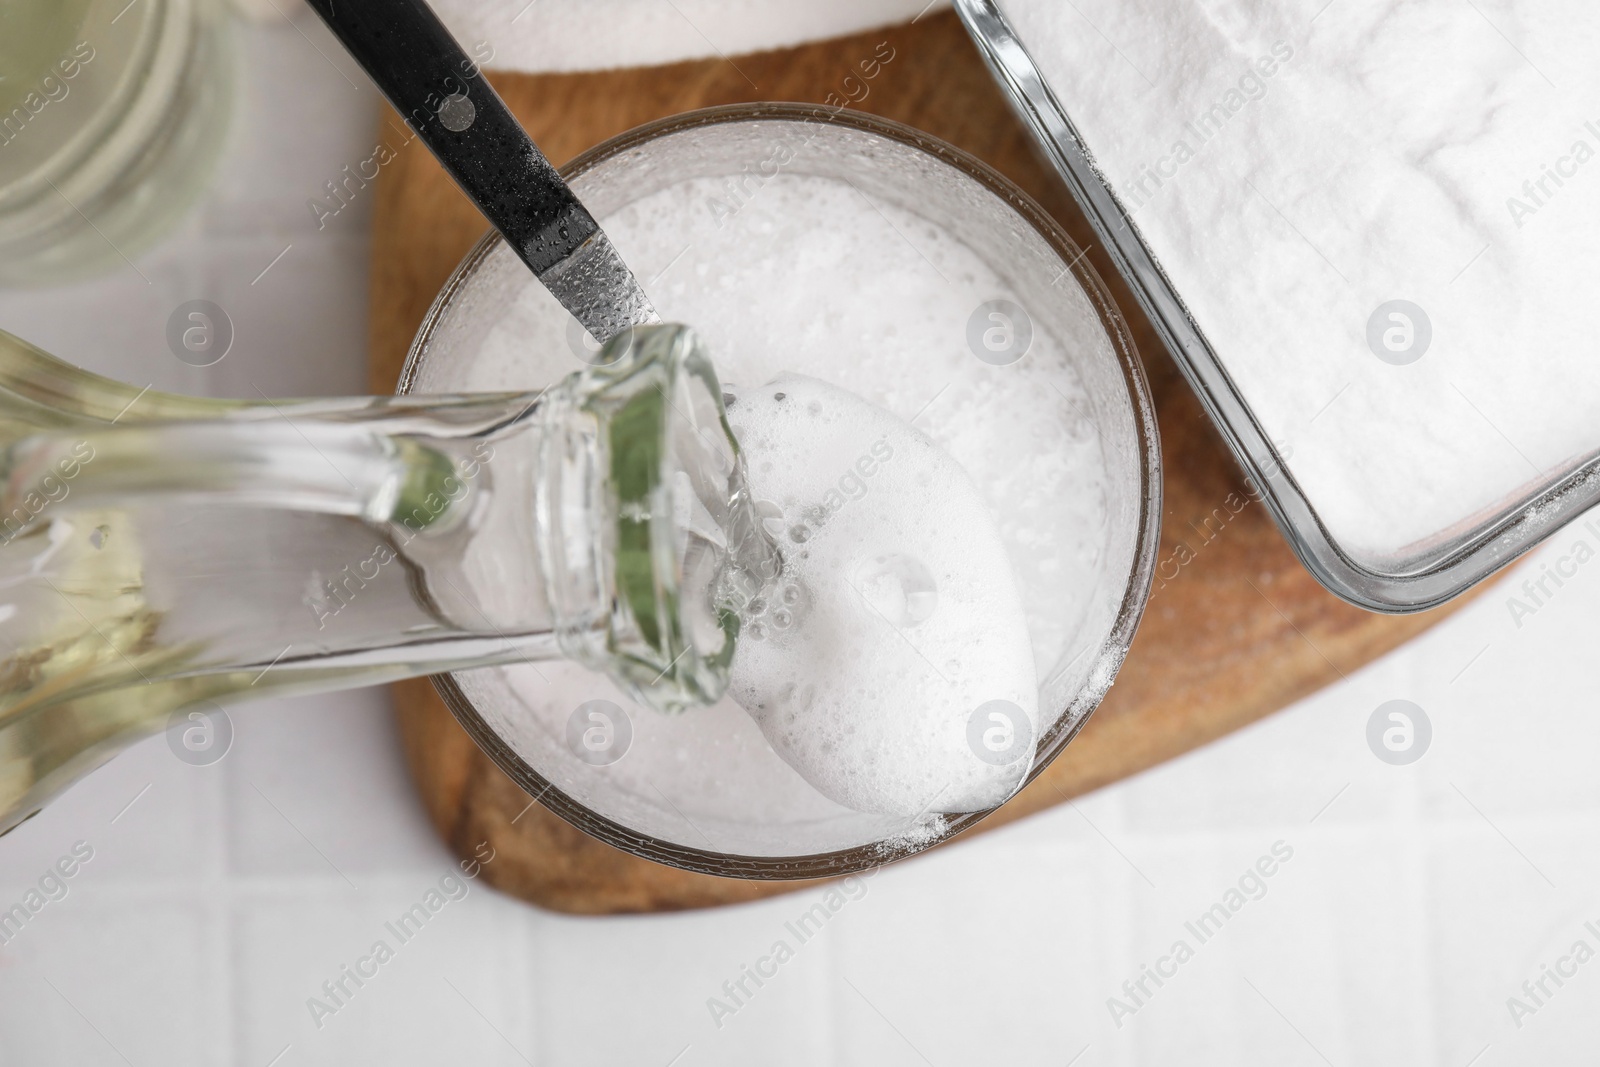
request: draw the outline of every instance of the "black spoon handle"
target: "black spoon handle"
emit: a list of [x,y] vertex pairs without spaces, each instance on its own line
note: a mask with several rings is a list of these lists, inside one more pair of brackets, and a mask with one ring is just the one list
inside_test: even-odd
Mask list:
[[629,324],[657,320],[650,303],[593,218],[529,137],[479,70],[424,0],[307,0],[313,8],[451,176],[541,281],[601,341]]

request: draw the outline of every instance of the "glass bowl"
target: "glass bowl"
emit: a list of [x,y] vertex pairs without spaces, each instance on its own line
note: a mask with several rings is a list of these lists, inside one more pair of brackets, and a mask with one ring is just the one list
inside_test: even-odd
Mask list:
[[[1027,612],[1039,682],[1039,721],[1028,782],[1062,751],[1104,696],[1122,663],[1149,595],[1159,531],[1160,483],[1156,421],[1130,333],[1099,278],[1064,231],[1013,184],[976,159],[912,128],[849,110],[764,103],[707,109],[646,125],[589,150],[562,170],[669,319],[680,313],[705,336],[723,381],[760,385],[742,378],[780,346],[783,368],[828,378],[902,414],[938,440],[946,421],[937,400],[981,428],[986,455],[1013,457],[1018,471],[1064,450],[1096,450],[1102,468],[1075,521],[1007,550]],[[729,877],[787,879],[849,874],[926,849],[976,824],[988,811],[926,812],[913,818],[856,812],[823,797],[775,754],[753,721],[730,700],[670,718],[632,704],[602,678],[568,662],[485,669],[434,678],[444,702],[478,744],[522,789],[580,829],[633,855],[696,872]],[[400,383],[400,393],[540,388],[593,358],[592,343],[492,231],[469,253],[441,292],[413,343]],[[991,271],[998,288],[977,306],[938,307],[913,323],[890,312],[908,287],[929,286],[936,306],[944,298],[932,274],[875,276],[868,262],[878,251],[843,212],[772,221],[772,200],[745,215],[769,182],[821,178],[852,188],[903,239],[961,273],[933,244],[952,240]],[[707,258],[726,225],[797,227],[839,241],[837,263],[773,261],[732,279]],[[858,271],[851,313],[877,319],[858,337],[828,338],[834,308],[818,300],[819,269]],[[1059,425],[1025,432],[1021,389],[1061,392]],[[961,365],[957,381],[931,369],[889,377],[896,345],[917,339],[929,367]],[[847,376],[817,367],[817,335],[859,348]],[[1008,538],[1025,526],[1024,501],[991,491],[987,503]],[[687,235],[682,252],[656,254],[635,235],[660,224]],[[635,208],[643,198],[675,189],[690,197],[670,219]],[[740,320],[695,322],[691,308],[705,300],[737,301]],[[998,355],[984,338],[991,325],[1003,330]],[[720,190],[696,209],[691,190]],[[987,478],[953,450],[981,487]],[[766,247],[758,228],[745,248]]]
[[[1255,142],[1280,146],[1271,169],[1298,181],[1315,196],[1257,191],[1265,210],[1293,195],[1285,243],[1303,246],[1317,272],[1330,265],[1300,231],[1360,234],[1378,215],[1322,210],[1325,196],[1350,196],[1365,209],[1415,227],[1386,234],[1383,252],[1369,255],[1354,283],[1318,290],[1325,320],[1277,303],[1271,293],[1303,283],[1258,241],[1242,256],[1230,253],[1227,234],[1243,221],[1202,194],[1188,202],[1195,218],[1209,218],[1208,262],[1229,268],[1171,275],[1161,261],[1173,238],[1147,210],[1149,184],[1170,185],[1167,130],[1117,108],[1108,128],[1084,95],[1115,96],[1099,70],[1062,48],[1071,30],[1049,25],[1053,4],[955,0],[955,8],[1015,111],[1069,189],[1177,364],[1303,565],[1332,593],[1371,612],[1410,613],[1438,607],[1500,571],[1600,502],[1600,449],[1592,444],[1593,391],[1550,362],[1546,330],[1565,322],[1572,338],[1588,338],[1584,320],[1574,307],[1552,316],[1532,298],[1559,291],[1532,272],[1566,263],[1553,247],[1534,257],[1485,255],[1498,229],[1457,208],[1475,199],[1448,173],[1380,197],[1362,195],[1353,172],[1331,181],[1323,159],[1348,153],[1354,167],[1413,153],[1381,138],[1411,137],[1431,146],[1442,134],[1428,124],[1461,122],[1457,109],[1434,119],[1416,110],[1408,88],[1433,76],[1422,64],[1407,64],[1405,81],[1362,80],[1380,135],[1319,126],[1319,95],[1271,92],[1278,117],[1253,127]],[[1433,267],[1465,243],[1461,256],[1517,263],[1475,298],[1452,266],[1433,284]],[[1171,65],[1167,84],[1151,85],[1150,100],[1189,98],[1186,85],[1214,84],[1218,73],[1199,62]],[[1479,87],[1503,130],[1525,125],[1507,108],[1542,106],[1499,84]],[[1257,350],[1228,338],[1222,324],[1239,318],[1227,300],[1246,308]],[[1422,29],[1442,69],[1455,63],[1450,49],[1437,44],[1452,27],[1436,20]],[[1166,14],[1209,25],[1214,16],[1204,4],[1173,3]],[[1206,157],[1213,181],[1246,158],[1223,151]],[[1494,328],[1516,331],[1515,359],[1493,340]],[[1403,54],[1407,40],[1399,26],[1386,26],[1385,45]],[[1390,126],[1379,103],[1385,96],[1410,122]],[[1403,349],[1389,349],[1385,325],[1404,324]],[[1293,381],[1306,402],[1292,401],[1271,385]],[[1444,359],[1417,365],[1432,338]],[[1275,319],[1293,341],[1284,345],[1262,316]],[[1452,165],[1471,171],[1477,157],[1458,153]],[[1282,128],[1295,129],[1299,144],[1279,143]],[[1317,85],[1317,74],[1301,70],[1296,83]],[[1206,145],[1205,118],[1189,125]],[[1107,64],[1126,64],[1108,43]],[[1468,33],[1480,30],[1470,13],[1462,16]],[[1440,314],[1458,300],[1452,322]],[[1373,70],[1390,65],[1369,54]]]

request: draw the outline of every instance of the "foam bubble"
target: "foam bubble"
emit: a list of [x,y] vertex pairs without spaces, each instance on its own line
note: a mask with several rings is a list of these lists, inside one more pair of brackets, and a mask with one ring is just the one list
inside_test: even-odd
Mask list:
[[825,796],[856,810],[904,816],[992,807],[1014,792],[1032,764],[1031,746],[999,761],[974,752],[967,724],[975,709],[994,701],[1009,701],[1027,716],[1034,738],[1039,730],[1036,677],[1025,614],[1000,532],[967,472],[924,434],[891,413],[824,381],[789,373],[738,397],[728,415],[749,461],[751,487],[786,558],[777,593],[751,606],[745,625],[760,628],[760,640],[741,641],[733,661],[731,695],[753,716],[775,751]]

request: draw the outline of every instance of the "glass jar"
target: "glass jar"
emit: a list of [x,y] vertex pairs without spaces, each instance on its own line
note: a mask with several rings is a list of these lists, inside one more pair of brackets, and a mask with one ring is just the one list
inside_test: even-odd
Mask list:
[[[1160,482],[1155,418],[1131,335],[1100,280],[1064,231],[1012,183],[969,155],[898,123],[833,108],[762,104],[706,109],[643,126],[586,152],[563,172],[641,279],[686,278],[703,293],[726,289],[741,321],[759,313],[751,294],[686,254],[741,215],[781,173],[845,182],[872,205],[893,206],[950,234],[1001,276],[1007,298],[1031,312],[1031,329],[1057,341],[1063,364],[1020,373],[1028,361],[991,368],[971,337],[994,326],[961,307],[944,342],[981,375],[988,400],[972,421],[1017,458],[1038,447],[1013,416],[1020,390],[1080,389],[1084,403],[1061,405],[1083,436],[1098,438],[1106,473],[1103,499],[1085,503],[1083,529],[1057,529],[1053,544],[1013,547],[1011,556],[1027,555],[1034,600],[1049,600],[1061,586],[1052,584],[1080,549],[1096,571],[1091,592],[1061,610],[1048,632],[1033,632],[1041,725],[1031,750],[1031,781],[1065,748],[1106,692],[1120,667],[1149,594],[1159,530]],[[745,711],[730,700],[670,720],[635,707],[602,678],[568,663],[462,672],[433,679],[445,703],[471,736],[521,788],[579,828],[633,855],[709,875],[777,879],[844,875],[931,847],[981,820],[988,811],[926,812],[913,819],[849,810],[823,797],[775,754]],[[557,379],[586,351],[586,341],[496,234],[490,233],[467,255],[436,301],[411,349],[400,392],[532,387]],[[951,383],[931,366],[887,386],[872,372],[896,334],[894,295],[915,280],[884,279],[849,297],[883,310],[872,341],[852,345],[849,366],[814,368],[783,353],[759,352],[701,320],[724,381],[755,386],[750,367],[770,365],[825,377],[883,406],[886,391],[898,391],[906,414]],[[701,178],[713,181],[714,202],[678,198],[700,221],[656,262],[629,239],[647,197]],[[829,317],[799,264],[774,261],[767,277],[792,292],[796,319],[781,324],[797,333]],[[779,225],[837,234],[847,249],[850,222],[821,213]],[[992,499],[1001,528],[1017,521],[1020,503]],[[670,295],[658,287],[651,292],[664,316],[689,315],[661,302]],[[938,440],[936,405],[916,423]],[[524,353],[514,364],[501,358],[509,342]],[[844,263],[807,262],[808,269],[844,270]],[[913,221],[887,240],[912,240]]]
[[41,285],[91,275],[131,261],[174,226],[205,189],[221,149],[234,95],[229,15],[216,0],[7,0],[0,9],[0,284]]

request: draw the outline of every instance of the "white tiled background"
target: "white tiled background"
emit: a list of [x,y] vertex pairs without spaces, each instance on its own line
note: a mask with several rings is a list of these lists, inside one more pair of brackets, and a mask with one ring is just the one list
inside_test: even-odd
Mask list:
[[[0,843],[0,909],[8,907],[80,839],[95,850],[69,887],[0,951],[0,1065],[419,1065],[976,1064],[1439,1064],[1448,1067],[1592,1062],[1600,1026],[1600,961],[1585,964],[1518,1028],[1505,1001],[1579,939],[1600,950],[1583,921],[1600,919],[1600,716],[1593,715],[1600,572],[1584,571],[1518,629],[1499,588],[1415,643],[1310,700],[1209,748],[1053,812],[881,873],[736,1014],[715,1025],[706,1001],[779,939],[816,893],[703,914],[599,920],[546,915],[472,884],[319,1028],[305,1003],[438,880],[449,864],[408,787],[384,693],[368,691],[240,707],[230,754],[210,768],[180,763],[159,736],[123,755]],[[182,232],[132,269],[78,287],[0,295],[0,325],[66,358],[130,381],[195,393],[297,395],[362,391],[370,203],[359,202],[318,233],[304,201],[368,147],[377,102],[358,75],[332,66],[333,46],[307,22],[245,32],[242,107],[215,192]],[[235,349],[215,368],[191,369],[166,350],[164,320],[177,303],[202,296],[223,304],[237,325]],[[1364,725],[1376,705],[1398,696],[1422,705],[1435,725],[1431,752],[1412,767],[1388,767],[1367,751]],[[1201,945],[1185,929],[1279,840],[1294,854],[1215,938]],[[1181,937],[1197,951],[1133,1016],[1114,1022],[1106,1002]],[[1571,529],[1520,569],[1535,570],[1583,536]]]

